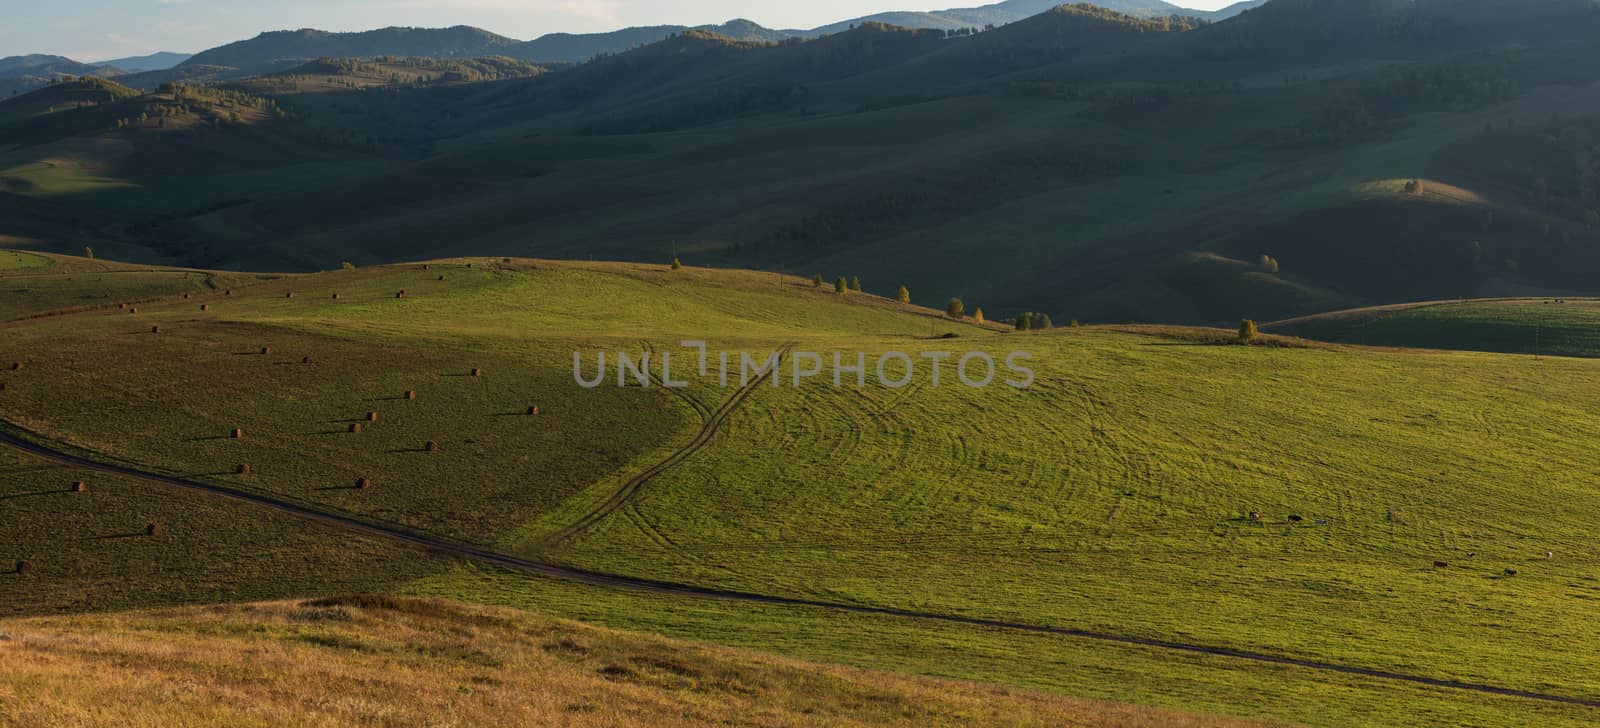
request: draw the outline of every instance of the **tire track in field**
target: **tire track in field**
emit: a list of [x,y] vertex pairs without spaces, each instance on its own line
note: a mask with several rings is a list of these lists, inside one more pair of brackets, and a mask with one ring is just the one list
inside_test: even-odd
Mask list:
[[596,526],[632,500],[639,491],[652,480],[683,462],[710,443],[728,418],[754,390],[767,380],[780,374],[783,359],[791,347],[785,346],[777,350],[778,364],[769,375],[757,377],[744,384],[716,410],[708,412],[704,404],[674,388],[665,388],[688,401],[693,408],[702,413],[703,425],[692,440],[663,459],[626,481],[601,504],[574,522],[540,539],[539,546],[545,549],[557,549]]
[[[1278,665],[1484,694],[1595,708],[1600,708],[1600,699],[1583,698],[1341,664],[1254,651],[1003,620],[736,591],[637,577],[622,576],[513,556],[462,543],[327,512],[279,498],[97,461],[51,448],[0,430],[0,446],[64,465],[194,491],[275,510],[324,525],[420,547],[433,552],[512,570],[594,586],[646,593],[899,618],[1055,636]],[[717,411],[725,418],[742,397],[736,396]]]

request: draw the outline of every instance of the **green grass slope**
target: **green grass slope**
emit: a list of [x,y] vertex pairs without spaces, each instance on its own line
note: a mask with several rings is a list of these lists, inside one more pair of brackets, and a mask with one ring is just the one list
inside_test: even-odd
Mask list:
[[1335,312],[1287,320],[1266,325],[1268,331],[1329,341],[1379,346],[1481,351],[1515,354],[1576,357],[1600,357],[1600,302],[1590,299],[1540,298],[1536,299],[1494,299],[1410,304]]
[[[1078,629],[1275,655],[1594,700],[1600,695],[1579,645],[1600,637],[1588,616],[1600,577],[1588,523],[1599,498],[1588,479],[1600,377],[1594,361],[1473,354],[1228,346],[1194,338],[1089,329],[1015,335],[944,320],[931,311],[758,272],[473,258],[289,277],[223,293],[0,324],[0,377],[0,414],[9,430],[98,458],[116,459],[393,528],[622,575],[792,598]],[[429,569],[395,591],[524,606],[560,615],[864,666],[992,681],[1141,703],[1314,724],[1584,724],[1593,709],[1121,644],[899,617],[614,591],[460,565]],[[675,379],[692,372],[684,338],[759,354],[776,350],[1032,353],[1038,380],[1031,389],[961,387],[947,363],[941,387],[924,365],[907,388],[758,385],[743,398],[694,375],[687,390],[574,384],[573,352],[671,352]],[[37,556],[35,575],[64,573],[47,549],[29,548],[31,527],[11,547]],[[68,507],[75,493],[23,499],[30,508]],[[9,608],[23,613],[48,607],[20,593]],[[693,447],[653,479],[632,477]]]

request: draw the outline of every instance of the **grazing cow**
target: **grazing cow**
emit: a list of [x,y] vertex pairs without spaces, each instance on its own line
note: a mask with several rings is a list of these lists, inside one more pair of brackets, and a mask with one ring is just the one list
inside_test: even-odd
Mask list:
[[1545,555],[1547,559],[1553,559],[1553,552],[1551,551],[1547,551],[1546,550]]
[[1251,511],[1249,517],[1252,521],[1259,522],[1263,521],[1263,515],[1259,512]]
[[1468,551],[1465,555],[1469,558],[1474,558],[1476,557],[1476,553],[1472,551]]
[[1291,515],[1287,517],[1290,522],[1299,523],[1304,521],[1304,517],[1297,515]]
[[1505,575],[1513,577],[1518,575],[1517,570],[1507,569],[1503,571]]
[[1318,519],[1314,522],[1319,526],[1324,526],[1329,524],[1329,521],[1326,519]]
[[1433,562],[1434,567],[1439,568],[1448,568],[1449,566],[1448,562],[1440,561]]

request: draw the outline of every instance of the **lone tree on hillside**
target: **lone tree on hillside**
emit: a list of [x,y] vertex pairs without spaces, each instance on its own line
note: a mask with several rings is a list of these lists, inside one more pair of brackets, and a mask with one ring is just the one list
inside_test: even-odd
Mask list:
[[850,290],[857,292],[861,292],[862,290],[860,280],[858,276],[852,276],[850,283]]
[[899,303],[906,304],[910,303],[910,294],[908,288],[903,285],[899,287],[897,294],[897,300]]
[[958,298],[951,298],[947,304],[946,315],[949,317],[958,319],[964,317],[965,313],[965,309],[964,302]]
[[1258,337],[1258,328],[1257,323],[1253,320],[1247,319],[1243,319],[1239,325],[1238,334],[1238,338],[1241,343],[1249,344],[1255,341]]
[[671,270],[681,270],[683,266],[679,258],[675,256],[672,260],[671,265]]
[[814,274],[811,279],[813,288],[821,289],[824,283],[823,277],[819,274]]
[[841,294],[848,292],[848,285],[846,279],[842,276],[835,281],[835,292]]
[[1279,263],[1274,257],[1264,254],[1260,258],[1259,265],[1264,272],[1275,275],[1279,273],[1281,268]]
[[1033,328],[1041,330],[1048,330],[1053,328],[1053,324],[1048,314],[1040,313],[1034,315],[1033,324]]
[[1414,195],[1420,195],[1424,193],[1425,189],[1423,181],[1419,179],[1413,179],[1406,182],[1404,186],[1404,190],[1407,194]]
[[986,323],[985,316],[981,307],[976,309],[973,318],[974,322],[980,325]]
[[1024,312],[1016,318],[1014,326],[1017,331],[1028,331],[1032,329],[1033,323],[1033,314],[1028,312]]

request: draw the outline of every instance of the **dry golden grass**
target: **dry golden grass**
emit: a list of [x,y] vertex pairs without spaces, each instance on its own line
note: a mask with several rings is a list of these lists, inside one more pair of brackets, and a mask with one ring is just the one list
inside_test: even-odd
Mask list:
[[20,726],[127,725],[465,726],[716,725],[1043,725],[1059,726],[1246,725],[1241,721],[966,683],[899,676],[811,663],[600,628],[515,611],[382,596],[360,596],[309,602],[187,608],[155,612],[0,621],[0,724]]

